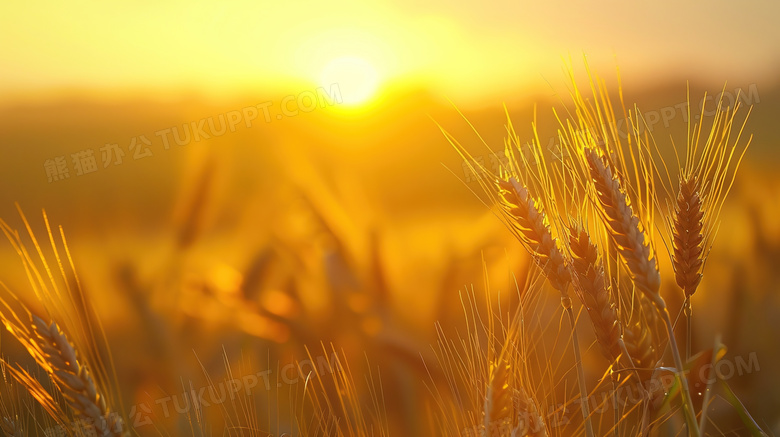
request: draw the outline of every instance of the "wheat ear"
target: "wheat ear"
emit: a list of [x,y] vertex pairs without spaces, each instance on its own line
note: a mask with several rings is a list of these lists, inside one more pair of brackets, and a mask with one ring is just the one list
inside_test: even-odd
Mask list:
[[651,378],[658,360],[658,352],[655,346],[654,337],[649,322],[636,313],[630,320],[624,320],[623,327],[623,341],[627,353],[631,358],[641,382],[647,381]]
[[553,287],[561,292],[561,304],[568,317],[571,328],[573,350],[577,370],[582,412],[586,436],[590,437],[594,436],[590,415],[588,396],[578,337],[576,329],[576,320],[572,308],[571,299],[568,294],[568,288],[571,281],[571,275],[563,255],[557,245],[557,241],[552,235],[545,214],[531,197],[527,189],[513,177],[508,180],[498,180],[499,195],[504,212],[508,215],[518,237],[537,262],[546,277]]
[[512,392],[512,387],[510,379],[511,373],[510,363],[502,354],[495,363],[491,363],[489,378],[484,403],[484,426],[486,431],[503,424],[512,420],[513,411]]
[[679,191],[676,201],[673,222],[673,263],[677,283],[683,290],[687,299],[694,294],[701,280],[705,252],[704,248],[705,240],[703,233],[704,222],[703,200],[700,196],[700,188],[696,176],[681,178]]
[[619,324],[615,305],[606,283],[604,269],[600,259],[598,248],[591,240],[586,230],[581,227],[570,227],[569,232],[569,247],[571,255],[571,266],[574,288],[581,300],[587,311],[595,331],[597,340],[606,359],[612,362],[616,361],[621,353]]
[[544,214],[539,208],[525,187],[513,177],[508,180],[499,180],[498,185],[502,208],[511,220],[510,221],[521,241],[536,260],[546,277],[554,288],[565,294],[570,280],[570,275],[566,265],[565,260],[552,235]]
[[600,156],[596,150],[590,149],[584,150],[590,173],[603,214],[604,221],[616,245],[621,256],[625,262],[635,285],[660,307],[664,307],[663,301],[660,297],[659,292],[661,282],[656,259],[653,255],[642,224],[632,208],[630,200],[626,192],[621,186],[620,180],[613,170],[613,166],[607,158]]
[[548,436],[544,421],[540,415],[534,402],[522,387],[515,389],[512,379],[513,370],[506,354],[507,350],[506,346],[502,354],[491,366],[484,404],[484,426],[486,435],[492,435],[494,431],[504,429],[504,425],[511,424],[511,436],[516,437],[544,437]]
[[98,436],[104,437],[113,436],[124,436],[122,422],[118,415],[110,412],[106,405],[104,397],[99,393],[93,380],[87,368],[79,363],[76,352],[56,323],[48,325],[37,316],[33,316],[33,327],[49,373],[64,397],[67,403],[78,417],[95,430]]

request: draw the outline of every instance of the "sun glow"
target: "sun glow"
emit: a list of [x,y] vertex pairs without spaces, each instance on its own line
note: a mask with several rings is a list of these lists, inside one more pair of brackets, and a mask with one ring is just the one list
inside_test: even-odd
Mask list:
[[348,56],[332,59],[321,72],[320,83],[323,87],[329,88],[335,85],[338,89],[341,96],[341,103],[345,105],[357,105],[367,102],[376,92],[379,85],[379,76],[375,67],[370,63],[364,59],[358,57]]

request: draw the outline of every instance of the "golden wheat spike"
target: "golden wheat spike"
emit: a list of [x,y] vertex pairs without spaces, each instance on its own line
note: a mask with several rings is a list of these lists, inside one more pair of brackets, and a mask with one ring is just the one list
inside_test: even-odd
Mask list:
[[509,217],[518,237],[532,255],[553,287],[562,292],[566,292],[571,277],[564,258],[557,245],[556,239],[552,235],[544,213],[536,204],[525,187],[512,177],[507,180],[499,180],[498,185],[501,202],[504,211]]
[[509,363],[502,354],[491,366],[489,379],[484,402],[484,424],[486,431],[495,428],[512,421],[513,407],[511,375],[512,370]]
[[40,318],[32,315],[33,328],[46,366],[44,366],[63,395],[67,403],[76,415],[94,429],[98,436],[104,437],[113,436],[124,436],[122,419],[117,415],[109,411],[105,404],[105,400],[98,390],[87,368],[79,363],[76,352],[56,323],[48,325]]
[[484,432],[489,435],[511,429],[511,435],[519,437],[547,437],[546,425],[539,412],[533,400],[514,378],[514,370],[509,358],[509,352],[514,342],[510,336],[506,342],[499,357],[491,364],[487,388],[484,403]]
[[625,321],[623,325],[623,341],[627,351],[636,369],[640,379],[644,382],[650,379],[655,369],[658,358],[658,352],[655,346],[652,330],[648,325],[647,321],[640,317],[635,317],[629,321]]
[[593,325],[597,340],[605,357],[610,361],[614,361],[619,357],[621,350],[619,342],[620,336],[618,317],[615,305],[606,282],[604,269],[599,254],[598,248],[591,240],[586,230],[582,227],[570,227],[568,240],[571,256],[571,264],[574,288],[586,309]]
[[585,149],[584,152],[607,229],[628,269],[635,285],[660,307],[665,307],[659,293],[661,281],[657,263],[652,251],[643,226],[638,217],[633,211],[630,200],[618,177],[610,160],[593,149]]
[[701,280],[705,253],[704,222],[703,224],[704,213],[699,183],[696,176],[688,178],[682,177],[680,183],[680,188],[675,207],[673,222],[673,263],[677,283],[683,290],[687,298],[694,294]]

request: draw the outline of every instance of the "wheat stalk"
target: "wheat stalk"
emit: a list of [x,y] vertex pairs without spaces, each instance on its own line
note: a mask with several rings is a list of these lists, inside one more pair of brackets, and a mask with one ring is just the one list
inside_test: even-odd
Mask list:
[[56,323],[48,325],[39,317],[33,316],[33,329],[37,337],[37,342],[46,365],[46,369],[63,395],[67,403],[78,417],[84,420],[88,426],[94,429],[98,436],[104,437],[111,436],[124,436],[122,420],[107,408],[104,397],[100,394],[87,368],[79,363],[76,352]]
[[[598,247],[590,238],[588,232],[581,222],[569,227],[568,245],[571,256],[571,266],[575,289],[587,311],[595,332],[602,353],[608,361],[617,364],[621,356],[628,362],[628,369],[634,371],[641,382],[651,378],[657,358],[656,350],[654,349],[652,331],[636,319],[633,323],[621,323],[612,294],[610,289],[619,289],[616,284],[609,288],[604,268]],[[622,416],[616,403],[614,409],[614,433],[618,436]],[[617,374],[613,374],[613,395],[615,395],[619,378]],[[625,329],[621,337],[621,329],[624,325]]]
[[[721,96],[717,104],[711,127],[703,145],[699,144],[702,137],[704,109],[698,119],[703,121],[695,124],[689,119],[687,144],[684,165],[680,168],[679,187],[668,221],[672,250],[671,256],[677,283],[684,293],[683,309],[686,320],[686,358],[691,356],[692,317],[691,298],[696,291],[702,278],[704,265],[718,226],[718,217],[735,178],[741,162],[750,144],[752,137],[743,148],[738,146],[751,111],[749,110],[732,144],[731,136],[735,127],[736,115],[740,107],[739,103],[732,109],[725,106]],[[671,179],[667,170],[668,192],[671,192]]]
[[590,174],[601,209],[605,225],[629,271],[634,284],[650,300],[655,304],[666,325],[676,368],[676,373],[682,388],[684,410],[690,427],[689,432],[695,436],[699,435],[693,404],[669,313],[664,300],[659,292],[661,282],[657,261],[652,252],[649,241],[639,218],[634,212],[628,195],[622,186],[620,177],[613,170],[614,166],[608,157],[599,155],[594,149],[586,148],[584,152]]
[[552,234],[545,213],[530,196],[527,188],[518,182],[516,178],[511,177],[507,180],[498,179],[499,195],[503,209],[520,240],[534,258],[546,277],[553,287],[561,292],[561,304],[568,317],[571,328],[573,351],[577,370],[582,412],[586,436],[590,437],[594,435],[591,422],[587,390],[578,337],[576,329],[576,320],[572,308],[571,299],[568,294],[568,288],[571,281],[571,273],[564,257],[558,246],[557,241]]
[[689,176],[681,176],[679,190],[671,223],[672,228],[673,248],[672,260],[677,284],[683,290],[685,297],[683,307],[686,318],[686,359],[691,357],[691,335],[692,329],[691,306],[691,296],[695,293],[702,278],[702,273],[706,254],[705,249],[706,240],[704,234],[704,205],[698,181],[696,174]]

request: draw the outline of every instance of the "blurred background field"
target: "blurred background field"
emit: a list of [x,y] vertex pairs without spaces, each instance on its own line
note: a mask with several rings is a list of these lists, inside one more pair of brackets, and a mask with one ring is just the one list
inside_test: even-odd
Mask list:
[[[521,138],[533,139],[531,123],[536,118],[542,143],[555,136],[557,124],[550,108],[568,103],[565,62],[583,79],[582,52],[615,92],[619,65],[625,102],[664,116],[651,130],[661,149],[671,157],[671,139],[684,146],[688,84],[695,114],[704,93],[741,96],[754,107],[746,131],[755,137],[722,215],[722,223],[700,290],[694,297],[694,350],[708,347],[719,332],[732,357],[756,355],[760,369],[734,378],[732,385],[764,429],[780,433],[780,361],[777,350],[780,333],[780,187],[778,143],[780,34],[773,22],[780,12],[775,4],[756,2],[748,7],[719,2],[705,8],[664,1],[638,6],[603,1],[588,7],[558,4],[510,6],[385,4],[273,5],[143,4],[122,12],[104,6],[15,5],[0,21],[2,81],[0,88],[0,217],[21,231],[17,201],[43,241],[41,210],[64,228],[82,283],[105,324],[125,405],[153,405],[155,423],[174,434],[188,421],[188,413],[163,416],[156,400],[187,387],[225,379],[225,356],[235,372],[256,373],[270,368],[273,382],[285,364],[322,354],[320,342],[343,353],[365,398],[365,374],[381,382],[391,435],[429,434],[432,384],[441,384],[432,347],[437,341],[437,324],[452,338],[465,330],[461,293],[472,289],[480,302],[487,296],[509,305],[516,287],[512,278],[528,276],[528,256],[480,199],[479,186],[440,130],[440,125],[489,166],[490,156],[474,129],[494,152],[502,149],[508,114]],[[241,121],[235,131],[166,149],[156,132],[271,101],[271,121],[258,117],[249,128]],[[260,429],[272,434],[288,430],[296,383],[251,393]],[[290,115],[282,110],[284,99],[334,84],[346,100]],[[0,280],[35,306],[23,268],[9,244],[0,245]],[[594,384],[606,368],[584,319],[588,379]],[[98,170],[78,176],[70,155],[93,149]],[[68,179],[49,181],[46,162],[62,155],[70,170]],[[100,148],[115,143],[125,152],[122,163],[104,166]],[[676,315],[682,301],[671,275],[665,275],[664,293]],[[729,430],[740,436],[739,422],[726,404],[715,404]],[[144,134],[152,154],[136,160],[130,142]],[[327,84],[321,74],[345,56],[352,61]],[[25,360],[18,346],[4,334],[3,354]],[[215,431],[227,415],[216,406],[206,410]],[[554,308],[559,297],[544,287],[540,298]],[[671,271],[668,257],[662,256],[662,273]],[[376,75],[375,83],[362,84],[365,75]]]

